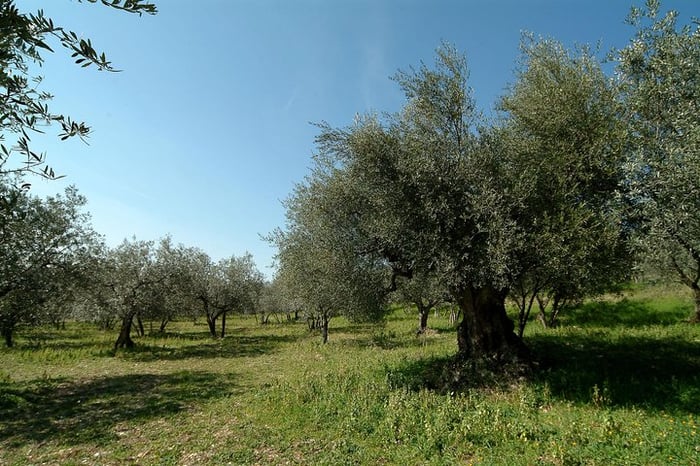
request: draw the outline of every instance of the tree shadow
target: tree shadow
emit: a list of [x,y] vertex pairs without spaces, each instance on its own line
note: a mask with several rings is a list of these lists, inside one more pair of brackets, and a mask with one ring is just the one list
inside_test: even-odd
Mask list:
[[471,361],[460,361],[453,357],[442,357],[405,361],[386,369],[388,382],[392,387],[413,390],[427,389],[445,393],[473,388],[498,388],[509,390],[514,381],[532,384],[543,397],[553,400],[600,406],[637,408],[649,411],[667,411],[700,414],[700,346],[696,341],[680,338],[619,337],[613,340],[608,334],[572,336],[563,336],[542,334],[527,340],[537,362],[534,370],[523,372],[516,366],[501,368],[494,372],[490,366]]
[[356,348],[366,348],[373,347],[388,350],[404,348],[418,348],[425,347],[440,343],[442,336],[447,333],[454,333],[447,330],[428,329],[427,333],[421,334],[413,330],[406,332],[398,332],[390,330],[380,329],[375,328],[373,332],[369,333],[365,332],[354,334],[356,333],[345,332],[354,336],[349,339],[344,339],[340,341],[340,345]]
[[4,383],[0,386],[0,442],[8,442],[16,447],[28,442],[40,442],[54,437],[71,444],[90,442],[109,442],[117,438],[116,425],[122,422],[169,416],[186,409],[194,403],[210,399],[230,396],[238,391],[234,375],[184,371],[172,374],[137,374],[105,377],[68,382],[54,379],[36,381],[28,384]]
[[562,321],[567,325],[596,326],[609,328],[621,326],[628,328],[636,328],[654,325],[668,325],[677,323],[687,318],[690,313],[690,305],[678,304],[668,306],[661,312],[654,307],[654,299],[633,299],[623,298],[616,302],[599,301],[591,301],[575,308],[566,311],[562,317]]
[[177,346],[150,344],[145,340],[139,341],[133,349],[121,351],[120,355],[126,359],[144,362],[163,360],[179,360],[195,358],[203,359],[220,358],[254,357],[277,352],[282,345],[296,341],[302,337],[295,335],[242,335],[230,335],[225,338],[215,339],[209,336],[200,340],[195,344]]
[[399,388],[414,391],[418,391],[424,389],[433,390],[442,393],[450,391],[449,382],[455,358],[448,356],[441,357],[431,357],[414,360],[406,360],[395,366],[385,368],[387,383],[391,389],[397,389]]
[[700,345],[687,339],[677,338],[620,337],[614,340],[605,335],[563,336],[540,334],[527,341],[541,362],[540,370],[536,372],[533,382],[542,386],[555,398],[580,403],[590,403],[614,406],[637,407],[648,410],[681,411],[700,415]]

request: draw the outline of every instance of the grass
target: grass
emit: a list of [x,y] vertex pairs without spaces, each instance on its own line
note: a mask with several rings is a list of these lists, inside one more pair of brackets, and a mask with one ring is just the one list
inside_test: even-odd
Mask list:
[[431,316],[431,333],[415,337],[416,317],[397,310],[381,325],[355,325],[338,318],[331,323],[330,343],[325,345],[302,324],[257,325],[253,318],[231,318],[231,332],[225,339],[211,340],[205,325],[176,322],[167,334],[140,338],[134,351],[111,352],[114,334],[100,332],[85,324],[69,324],[67,330],[29,329],[18,335],[16,347],[0,350],[0,464],[192,464],[424,464],[553,465],[666,464],[695,465],[700,464],[700,327],[683,322],[690,313],[690,301],[676,289],[652,288],[588,303],[562,317],[562,326],[546,331],[531,321],[525,337],[541,364],[534,377],[500,385],[476,386],[460,392],[426,389],[443,375],[456,349],[456,335],[446,318]]

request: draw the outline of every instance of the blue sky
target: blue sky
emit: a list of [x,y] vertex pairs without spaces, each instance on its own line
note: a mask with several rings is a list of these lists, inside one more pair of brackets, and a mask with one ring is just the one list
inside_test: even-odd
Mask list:
[[[623,22],[632,3],[621,0],[203,0],[159,0],[159,15],[139,17],[72,0],[19,0],[15,3],[25,12],[43,8],[46,15],[93,42],[123,72],[109,73],[76,67],[62,50],[48,57],[41,72],[45,77],[42,88],[55,94],[52,109],[89,123],[93,129],[88,146],[79,141],[58,142],[57,138],[35,138],[35,147],[47,152],[50,165],[66,179],[49,182],[33,179],[36,194],[53,193],[72,183],[88,198],[95,228],[114,246],[127,236],[153,240],[170,233],[176,242],[201,247],[215,259],[252,252],[259,269],[270,277],[274,250],[259,237],[284,224],[283,200],[309,171],[317,129],[309,123],[324,120],[335,126],[348,125],[356,113],[397,111],[404,98],[390,78],[398,69],[433,61],[434,51],[443,40],[452,43],[466,55],[477,105],[487,113],[512,80],[522,30],[557,39],[567,45],[601,42],[603,49],[627,44],[633,30]],[[663,1],[663,9],[678,9],[683,17],[700,16],[700,3],[696,0]]]

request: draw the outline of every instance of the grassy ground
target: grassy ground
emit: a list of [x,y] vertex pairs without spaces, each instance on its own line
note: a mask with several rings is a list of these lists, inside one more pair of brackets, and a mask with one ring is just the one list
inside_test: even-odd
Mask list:
[[72,324],[64,331],[41,329],[20,333],[15,349],[0,349],[0,464],[330,464],[555,464],[659,464],[700,465],[700,327],[682,322],[690,313],[690,301],[676,291],[656,288],[636,291],[633,295],[591,302],[562,318],[562,327],[544,331],[533,321],[526,331],[526,340],[541,360],[536,376],[507,385],[473,388],[462,393],[442,393],[421,388],[435,379],[456,349],[456,334],[444,318],[431,317],[433,332],[426,336],[415,337],[416,317],[397,310],[382,326],[354,325],[339,319],[332,321],[329,345],[324,345],[301,324],[257,325],[252,318],[230,318],[231,334],[223,340],[211,340],[204,325],[172,324],[167,335],[139,339],[137,350],[113,354],[110,350],[115,335],[98,332],[88,325]]

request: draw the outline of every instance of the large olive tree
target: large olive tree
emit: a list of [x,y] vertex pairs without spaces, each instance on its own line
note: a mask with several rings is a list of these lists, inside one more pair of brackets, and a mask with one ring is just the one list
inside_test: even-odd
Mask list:
[[[588,250],[587,242],[611,229],[605,237],[616,243],[620,236],[612,202],[608,202],[617,187],[615,161],[608,163],[608,157],[616,157],[619,148],[602,143],[614,131],[608,106],[608,84],[597,67],[547,46],[526,48],[524,69],[504,107],[508,112],[504,121],[486,127],[479,119],[467,82],[466,60],[452,46],[438,48],[435,67],[425,65],[394,76],[407,98],[403,111],[384,121],[372,115],[357,118],[352,127],[337,129],[321,124],[315,168],[305,186],[319,194],[306,202],[333,207],[318,210],[317,217],[293,217],[289,231],[312,230],[322,223],[337,243],[352,244],[354,253],[366,262],[383,264],[395,277],[429,273],[444,277],[444,284],[464,316],[457,333],[460,356],[508,361],[527,357],[527,350],[506,313],[505,301],[510,289],[528,273],[547,270],[545,262],[565,262],[572,249],[559,244],[571,238],[578,240],[573,250],[582,256],[580,267],[588,266],[599,252]],[[564,98],[541,101],[537,79],[545,79],[545,85],[562,93]],[[527,73],[531,69],[548,66],[547,59],[562,69],[563,73]],[[551,105],[565,117],[550,123],[551,113],[537,113]],[[537,134],[536,128],[549,125],[547,134]],[[592,168],[607,176],[597,181]]]

